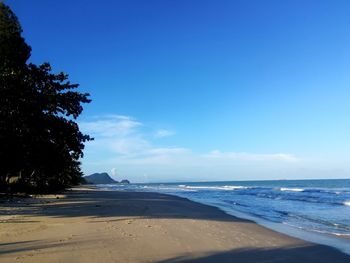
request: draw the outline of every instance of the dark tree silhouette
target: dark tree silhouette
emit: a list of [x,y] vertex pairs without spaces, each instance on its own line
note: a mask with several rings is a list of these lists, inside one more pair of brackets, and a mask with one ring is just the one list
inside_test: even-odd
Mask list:
[[91,140],[90,136],[82,134],[76,122],[76,118],[80,115],[83,109],[81,104],[90,102],[89,94],[76,91],[78,84],[71,84],[68,80],[68,75],[64,73],[55,74],[51,73],[51,66],[47,63],[38,66],[27,62],[30,56],[31,49],[25,42],[21,35],[22,30],[17,18],[7,5],[0,1],[0,191],[47,191],[59,189],[79,182],[82,176],[79,160],[83,155],[84,142]]

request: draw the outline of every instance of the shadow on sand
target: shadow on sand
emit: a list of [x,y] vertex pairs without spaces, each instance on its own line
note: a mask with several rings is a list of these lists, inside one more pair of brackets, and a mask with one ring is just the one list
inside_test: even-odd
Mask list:
[[135,216],[149,218],[182,218],[201,219],[221,221],[242,222],[251,223],[250,221],[230,216],[214,207],[196,203],[184,198],[168,195],[155,193],[141,192],[98,191],[94,190],[86,191],[82,190],[68,192],[66,198],[48,201],[44,200],[39,203],[34,202],[30,203],[30,200],[25,200],[29,203],[16,204],[17,214],[26,215],[40,215],[52,217],[76,217],[85,216],[93,218],[114,217],[131,217]]
[[[25,216],[36,215],[58,218],[71,217],[89,217],[93,219],[117,221],[127,217],[185,219],[210,220],[230,222],[237,222],[249,224],[253,224],[253,222],[228,215],[214,207],[208,206],[193,202],[183,198],[156,193],[134,192],[100,191],[94,190],[75,190],[67,193],[65,198],[46,200],[29,200],[15,204],[16,210],[16,214],[20,214]],[[190,255],[185,254],[179,257],[172,258],[162,261],[158,263],[174,263],[239,262],[329,262],[335,263],[340,262],[350,262],[350,257],[332,248],[319,245],[311,244],[307,246],[297,247],[280,247],[272,249],[238,249],[222,252],[214,252],[197,256]],[[44,240],[26,241],[0,244],[0,255],[37,250],[53,247],[69,246],[71,241],[63,242],[47,242]],[[4,209],[7,205],[13,207],[13,204],[4,204]],[[0,214],[7,210],[0,210]]]
[[325,249],[325,247],[320,245],[312,245],[305,247],[278,248],[272,249],[237,249],[220,253],[213,253],[194,258],[188,255],[173,258],[157,262],[160,263],[208,263],[231,262],[241,262],[278,263],[327,263],[332,263],[349,262],[349,258],[346,254],[340,256],[338,251],[330,249]]
[[[345,263],[349,262],[349,256],[340,253],[333,249],[319,245],[309,245],[311,246],[295,247],[288,247],[269,249],[253,249],[249,248],[235,249],[230,251],[209,253],[198,256],[194,256],[189,254],[185,254],[181,256],[164,260],[156,263],[221,263],[236,262],[249,263],[253,262],[262,263],[339,263]],[[33,241],[28,241],[8,243],[4,243],[0,245],[0,255],[12,254],[20,252],[26,253],[26,256],[30,256],[30,253],[45,253],[43,249],[60,248],[60,252],[65,250],[69,251],[69,247],[76,242],[48,242],[44,240],[35,240]],[[97,249],[92,247],[91,247],[91,249]]]

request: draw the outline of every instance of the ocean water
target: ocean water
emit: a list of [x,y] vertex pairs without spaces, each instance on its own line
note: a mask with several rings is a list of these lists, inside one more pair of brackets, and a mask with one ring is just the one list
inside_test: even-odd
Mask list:
[[195,201],[215,206],[232,215],[252,220],[262,225],[283,233],[310,241],[335,247],[350,255],[350,179],[343,179],[339,180],[291,180],[269,181],[239,181],[172,183],[156,184],[105,185],[99,187],[118,190],[158,192],[180,196]]

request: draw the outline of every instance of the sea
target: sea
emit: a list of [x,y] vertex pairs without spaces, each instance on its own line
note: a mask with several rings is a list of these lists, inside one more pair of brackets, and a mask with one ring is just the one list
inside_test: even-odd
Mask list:
[[336,180],[284,180],[262,181],[231,181],[207,182],[161,183],[118,185],[100,185],[99,187],[111,190],[124,191],[136,191],[165,193],[182,197],[198,202],[214,206],[231,215],[251,220],[261,225],[282,233],[309,241],[334,247],[350,255],[350,179],[338,179]]

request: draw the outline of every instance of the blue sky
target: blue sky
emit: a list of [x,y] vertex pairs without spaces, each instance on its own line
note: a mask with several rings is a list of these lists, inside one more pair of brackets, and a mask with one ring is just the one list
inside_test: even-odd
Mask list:
[[88,1],[6,0],[19,18],[24,30],[23,34],[33,50],[31,61],[37,63],[49,61],[55,70],[68,72],[72,81],[80,84],[80,90],[91,93],[92,103],[87,106],[79,121],[81,128],[95,137],[95,141],[88,144],[82,161],[84,173],[107,171],[117,179],[126,178],[139,182],[147,181],[248,180],[255,179],[350,178],[350,36],[350,1],[297,1],[215,1],[197,0],[121,1]]

